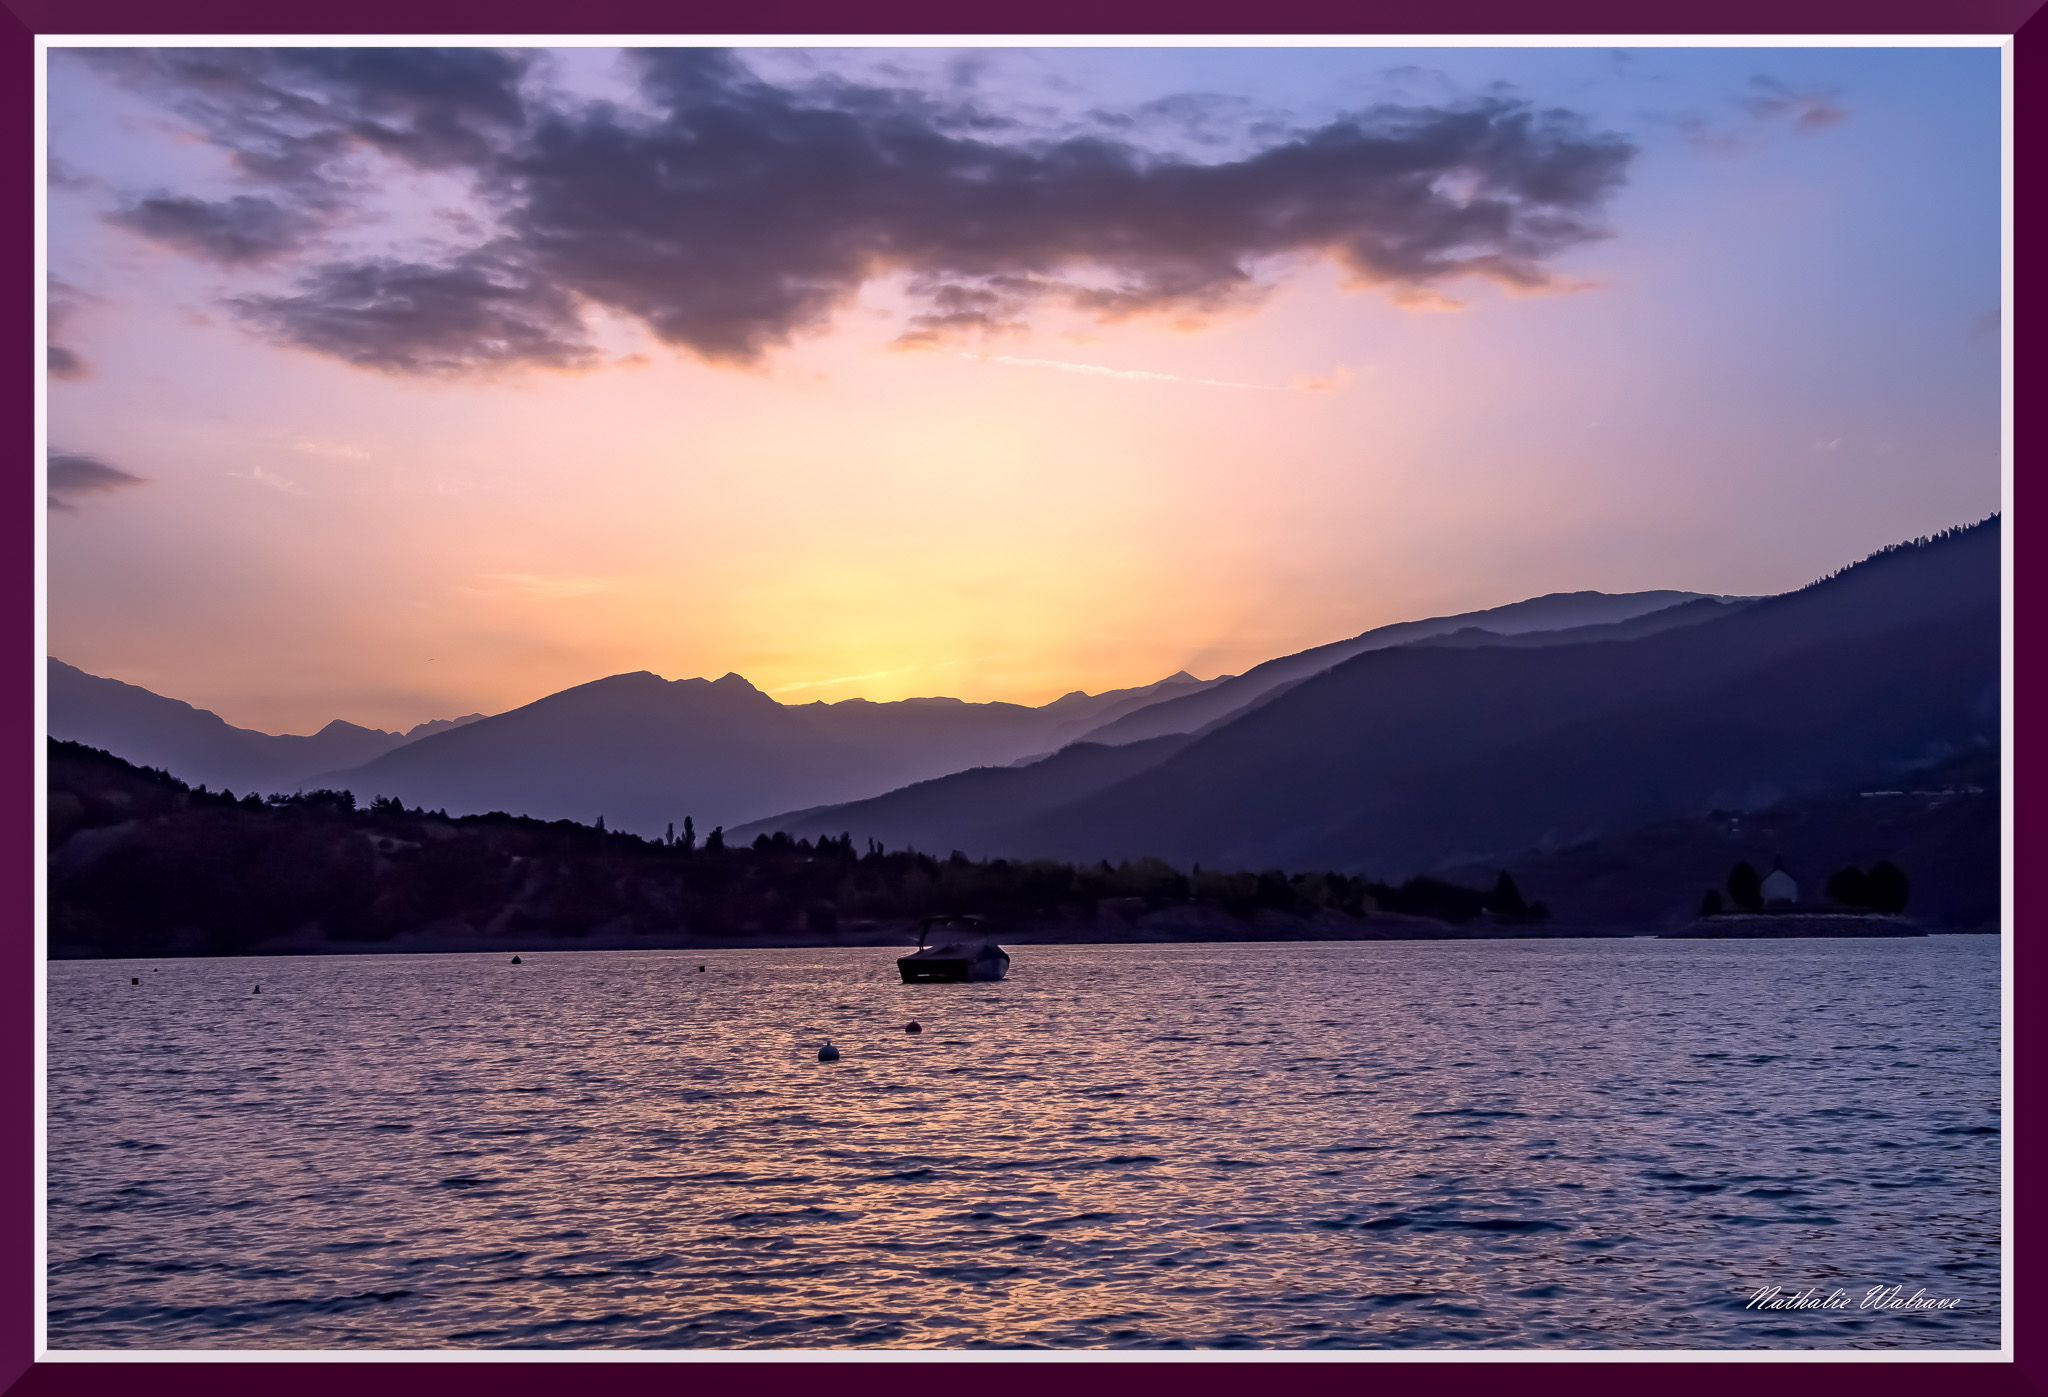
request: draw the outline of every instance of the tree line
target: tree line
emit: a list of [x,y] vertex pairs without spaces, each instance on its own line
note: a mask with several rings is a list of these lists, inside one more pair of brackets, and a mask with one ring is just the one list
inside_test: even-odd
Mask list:
[[379,795],[362,808],[347,790],[263,795],[208,791],[76,743],[50,742],[50,932],[53,954],[236,954],[283,936],[372,944],[424,929],[489,937],[675,932],[735,938],[830,937],[854,924],[973,913],[1001,925],[1092,917],[1106,901],[1130,911],[1204,904],[1249,922],[1263,909],[1293,914],[1396,912],[1458,924],[1483,917],[1514,925],[1542,922],[1550,909],[1526,899],[1505,871],[1488,890],[1423,877],[1395,885],[1331,872],[1178,870],[1155,858],[1086,864],[945,855],[856,843],[849,834],[800,840],[782,832],[730,847],[717,827],[700,840],[692,817],[655,839],[566,820],[547,821],[498,812],[454,817]]
[[[1839,869],[1826,880],[1825,893],[1830,902],[1846,911],[1894,915],[1904,912],[1910,897],[1910,882],[1903,870],[1889,860],[1879,860],[1866,871],[1852,865]],[[1721,890],[1709,889],[1703,894],[1700,911],[1703,916],[1715,916],[1732,908],[1745,912],[1761,912],[1767,906],[1762,889],[1763,878],[1748,861],[1739,861],[1732,867],[1725,882],[1726,900]]]

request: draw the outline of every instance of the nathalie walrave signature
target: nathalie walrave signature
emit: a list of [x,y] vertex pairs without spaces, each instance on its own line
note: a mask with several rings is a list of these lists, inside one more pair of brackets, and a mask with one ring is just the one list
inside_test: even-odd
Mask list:
[[1911,1311],[1956,1309],[1962,1304],[1961,1299],[1929,1297],[1922,1288],[1907,1296],[1902,1285],[1870,1286],[1860,1297],[1840,1288],[1824,1292],[1815,1287],[1788,1293],[1782,1286],[1759,1287],[1750,1295],[1743,1308],[1765,1310],[1822,1310]]

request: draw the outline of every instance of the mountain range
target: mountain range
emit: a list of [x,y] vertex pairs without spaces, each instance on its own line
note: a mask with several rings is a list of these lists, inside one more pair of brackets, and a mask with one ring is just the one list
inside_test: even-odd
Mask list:
[[[1252,704],[1353,654],[1413,639],[1466,634],[1477,628],[1526,640],[1532,627],[1644,623],[1684,602],[1718,603],[1691,593],[1659,591],[1617,595],[1589,592],[1558,594],[1485,610],[1394,625],[1259,666],[1246,674],[1204,681],[1182,671],[1150,685],[1092,695],[1075,691],[1040,707],[927,698],[782,705],[737,675],[670,681],[648,672],[612,676],[556,693],[511,711],[386,734],[337,720],[310,737],[275,737],[232,727],[210,712],[50,660],[50,735],[98,747],[197,784],[263,791],[329,787],[459,814],[499,810],[551,819],[606,820],[609,827],[655,835],[689,815],[706,831],[796,808],[843,803],[967,769],[1037,762],[1081,739],[1117,745],[1137,740],[1129,721],[1162,709],[1154,728],[1183,733]],[[1213,710],[1199,705],[1212,692],[1225,697]]]
[[1195,732],[1243,712],[1272,695],[1364,652],[1445,637],[1476,636],[1546,643],[1590,627],[1635,625],[1656,629],[1693,618],[1677,619],[1676,607],[1738,605],[1745,599],[1704,597],[1700,594],[1665,590],[1614,595],[1592,591],[1551,594],[1483,611],[1391,624],[1343,640],[1265,662],[1238,676],[1226,676],[1208,689],[1152,704],[1093,730],[1086,740],[1114,745],[1170,734]]
[[[1082,860],[1160,857],[1179,867],[1322,868],[1386,878],[1567,846],[1659,820],[1764,808],[1789,796],[1897,774],[1999,742],[2000,523],[1997,519],[1885,551],[1799,591],[1740,604],[1680,603],[1637,625],[1505,637],[1467,626],[1356,653],[1305,678],[1289,677],[1194,731],[1146,737],[1149,708],[1036,766],[1008,772],[968,772],[838,808],[800,810],[734,831],[740,837],[777,828],[799,837],[840,832],[941,852]],[[1204,714],[1226,701],[1222,686],[1169,706]],[[1122,750],[1104,739],[1138,736]]]
[[645,671],[601,679],[385,754],[354,769],[323,774],[318,783],[461,814],[500,810],[552,819],[606,820],[608,827],[654,835],[692,815],[704,829],[758,817],[797,803],[860,797],[963,767],[1006,763],[1061,746],[1135,705],[1200,689],[1205,683],[1182,673],[1140,689],[1069,695],[1039,707],[938,698],[782,705],[737,674],[670,681]]
[[482,713],[422,723],[402,733],[368,728],[337,719],[310,735],[274,735],[232,726],[214,713],[131,684],[87,673],[53,657],[46,660],[48,736],[106,750],[136,764],[166,770],[191,784],[263,792],[295,789],[316,774],[362,763],[411,742],[482,719]]
[[229,727],[215,715],[51,661],[50,732],[210,784],[325,786],[458,814],[497,810],[658,835],[687,816],[738,841],[778,831],[802,838],[840,834],[943,853],[1092,862],[1157,856],[1180,867],[1325,869],[1380,878],[1512,860],[1668,820],[1761,809],[1790,797],[1881,779],[1998,744],[2000,709],[2000,521],[1992,520],[1886,550],[1794,593],[1756,599],[1673,592],[1556,594],[1485,611],[1391,625],[1207,682],[1182,672],[1142,688],[1066,696],[1039,707],[938,698],[782,705],[738,675],[670,681],[647,672],[601,678],[497,715],[391,734],[337,722],[309,737],[272,737]]

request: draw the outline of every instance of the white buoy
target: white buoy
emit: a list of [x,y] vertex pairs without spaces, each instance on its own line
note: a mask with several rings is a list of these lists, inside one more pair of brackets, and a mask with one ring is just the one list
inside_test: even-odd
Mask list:
[[828,1039],[818,1051],[818,1062],[830,1062],[837,1061],[840,1056],[839,1051],[832,1045]]

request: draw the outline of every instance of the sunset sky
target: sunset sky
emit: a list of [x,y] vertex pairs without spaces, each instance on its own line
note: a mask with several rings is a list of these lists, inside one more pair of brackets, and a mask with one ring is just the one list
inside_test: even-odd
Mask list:
[[271,732],[310,731],[334,716],[382,728],[510,707],[611,672],[743,676],[786,702],[939,694],[1034,703],[1191,672],[1205,678],[1385,623],[1577,589],[1767,593],[1795,587],[1889,542],[1978,519],[1999,507],[2000,57],[1998,49],[1406,49],[1333,47],[953,50],[50,50],[49,653]]

